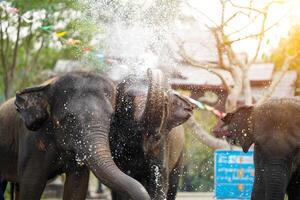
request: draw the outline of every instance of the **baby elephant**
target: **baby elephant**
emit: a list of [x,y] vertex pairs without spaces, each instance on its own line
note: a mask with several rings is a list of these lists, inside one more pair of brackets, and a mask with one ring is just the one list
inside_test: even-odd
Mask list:
[[255,178],[251,200],[283,200],[286,193],[287,193],[289,200],[300,200],[300,136],[300,98],[285,98],[283,99],[276,99],[270,100],[259,106],[246,106],[238,108],[235,112],[229,113],[222,119],[224,123],[222,127],[223,132],[227,132],[227,139],[232,143],[241,145],[244,152],[247,152],[251,145],[254,144]]

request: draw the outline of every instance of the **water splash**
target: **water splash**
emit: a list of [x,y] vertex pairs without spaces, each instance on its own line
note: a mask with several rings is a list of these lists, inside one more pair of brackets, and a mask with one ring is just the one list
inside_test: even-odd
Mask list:
[[165,60],[162,52],[166,50],[166,45],[169,35],[172,31],[172,24],[176,16],[179,3],[179,1],[150,0],[146,1],[141,0],[133,1],[123,0],[119,1],[113,0],[110,1],[106,0],[97,1],[93,0],[82,0],[80,1],[84,6],[85,4],[84,15],[87,21],[92,21],[98,30],[104,30],[95,35],[93,43],[100,48],[101,45],[104,50],[104,54],[110,58],[113,58],[112,65],[114,67],[130,68],[126,71],[144,71],[148,68],[154,68],[161,64],[161,60]]

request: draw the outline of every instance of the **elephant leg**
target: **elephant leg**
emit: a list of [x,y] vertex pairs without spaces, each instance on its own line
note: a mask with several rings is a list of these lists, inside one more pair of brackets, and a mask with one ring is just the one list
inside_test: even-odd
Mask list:
[[19,200],[19,196],[20,188],[18,183],[15,183],[15,189],[14,187],[15,195],[15,200]]
[[182,166],[183,156],[183,152],[182,152],[178,161],[177,162],[176,166],[172,170],[169,176],[169,187],[167,196],[167,200],[175,200],[177,192],[177,191],[180,175],[181,170]]
[[46,166],[48,166],[48,164],[45,160],[45,152],[35,151],[31,151],[30,156],[26,157],[19,165],[20,179],[19,178],[20,191],[20,195],[19,193],[20,200],[40,200],[42,194],[47,182],[48,178],[48,170]]
[[46,176],[42,173],[38,171],[33,171],[30,170],[26,171],[25,172],[22,177],[20,183],[20,192],[19,197],[20,195],[20,200],[29,200],[27,199],[34,200],[38,200],[40,199],[46,185],[47,181]]
[[89,170],[86,168],[84,168],[79,170],[66,173],[66,180],[64,186],[64,191],[63,200],[85,200],[87,193],[88,189],[89,175]]
[[1,180],[1,177],[0,179],[1,186],[0,189],[0,200],[4,200],[4,194],[6,189],[7,181]]
[[277,159],[271,159],[266,163],[265,168],[265,174],[264,180],[265,178],[266,187],[265,200],[284,200],[285,194],[288,184],[288,178],[289,180],[288,173],[288,166],[287,162],[289,162],[285,159],[279,159],[275,158]]
[[15,184],[11,182],[10,183],[10,200],[14,200],[15,192]]
[[300,200],[300,172],[298,172],[292,176],[290,183],[288,187],[287,194],[288,192],[288,199],[291,200]]
[[1,186],[0,189],[0,200],[4,200],[4,195],[7,185],[7,181],[6,181],[0,179]]
[[120,194],[120,193],[113,191],[111,192],[112,200],[129,200],[129,198],[125,197],[125,196]]
[[251,199],[252,200],[264,200],[265,198],[265,184],[262,174],[264,172],[260,170],[263,168],[258,168],[260,169],[255,169],[255,176],[252,190]]
[[7,187],[8,182],[6,181],[1,181],[1,188],[0,188],[2,191],[4,193]]
[[291,200],[300,200],[300,179],[298,183],[299,184],[293,184],[288,190],[288,199]]
[[258,149],[256,148],[254,152],[254,157],[255,175],[254,180],[251,197],[251,200],[264,200],[265,198],[265,188],[264,173],[265,171],[264,166],[263,159],[261,159],[260,153]]

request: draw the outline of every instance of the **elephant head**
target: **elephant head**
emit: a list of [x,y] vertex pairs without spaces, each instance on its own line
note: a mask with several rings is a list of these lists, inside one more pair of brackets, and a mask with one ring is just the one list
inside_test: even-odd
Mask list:
[[106,77],[86,72],[73,72],[56,78],[49,83],[41,86],[26,89],[16,94],[15,104],[17,109],[25,123],[28,129],[42,133],[52,134],[55,141],[60,148],[69,152],[74,152],[74,157],[86,164],[96,176],[104,183],[113,189],[123,193],[135,200],[150,199],[149,195],[143,186],[138,182],[132,178],[121,172],[112,159],[109,143],[108,134],[109,134],[111,117],[114,111],[115,99],[115,87],[111,81]]
[[146,77],[138,77],[134,75],[127,78],[121,83],[118,86],[117,91],[116,116],[122,116],[122,120],[127,120],[129,124],[135,124],[138,130],[141,130],[145,133],[144,138],[144,142],[147,143],[147,140],[158,139],[163,135],[169,133],[171,129],[182,124],[189,119],[193,112],[195,106],[182,96],[171,90],[166,78],[160,70],[154,70],[148,69]]
[[[153,177],[157,182],[152,184],[153,187],[147,188],[152,198],[158,200],[167,198],[165,196],[168,179],[168,138],[171,129],[185,122],[192,114],[194,107],[188,100],[171,90],[166,78],[160,70],[152,70],[150,68],[145,76],[141,76],[131,75],[118,85],[117,90],[117,95],[115,119],[115,127],[120,130],[111,131],[116,133],[114,137],[119,139],[124,137],[123,141],[114,144],[115,141],[111,141],[116,148],[114,155],[117,157],[128,153],[126,149],[130,149],[140,155],[142,154],[148,162],[146,166],[150,166],[149,170],[151,175],[160,174],[159,177]],[[133,148],[129,148],[130,144]],[[117,151],[123,151],[122,153]],[[136,150],[138,148],[141,150]]]
[[227,113],[225,117],[221,119],[223,123],[221,126],[221,131],[226,138],[229,143],[241,146],[244,152],[248,152],[248,151],[250,147],[254,142],[253,123],[253,106],[243,106],[231,113]]

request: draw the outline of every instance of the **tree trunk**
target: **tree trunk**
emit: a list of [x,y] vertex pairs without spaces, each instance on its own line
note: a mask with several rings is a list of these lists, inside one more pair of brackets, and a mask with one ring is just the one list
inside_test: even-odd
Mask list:
[[4,90],[5,100],[6,100],[12,97],[13,93],[13,74],[6,74],[8,75],[4,75]]
[[252,95],[251,86],[248,73],[249,73],[249,67],[245,67],[247,68],[243,70],[243,90],[245,102],[245,105],[251,105],[253,104],[252,99]]
[[274,77],[273,79],[271,83],[271,84],[267,90],[259,100],[257,103],[259,105],[263,103],[269,98],[270,98],[272,94],[275,90],[277,86],[280,82],[284,76],[287,71],[288,71],[290,65],[290,61],[295,58],[293,57],[286,57],[282,65],[277,78],[275,79]]
[[237,102],[239,97],[242,92],[243,86],[243,74],[242,70],[238,67],[233,67],[232,70],[232,77],[234,81],[234,85],[232,89],[229,91],[229,95],[228,95],[225,107],[226,111],[227,112],[231,112],[235,110],[237,106]]

